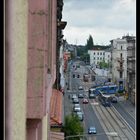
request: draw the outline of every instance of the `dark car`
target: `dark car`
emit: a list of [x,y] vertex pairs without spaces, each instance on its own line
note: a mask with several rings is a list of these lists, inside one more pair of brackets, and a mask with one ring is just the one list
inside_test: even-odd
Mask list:
[[105,107],[111,107],[111,103],[108,101],[101,101],[102,105]]
[[117,103],[118,102],[116,97],[113,97],[111,101],[113,103]]
[[88,134],[96,134],[97,132],[95,127],[93,126],[92,126],[88,128]]

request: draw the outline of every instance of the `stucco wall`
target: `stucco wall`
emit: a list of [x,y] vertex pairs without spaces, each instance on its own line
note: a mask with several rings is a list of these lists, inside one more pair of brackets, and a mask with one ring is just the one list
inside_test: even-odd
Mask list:
[[49,128],[48,127],[48,115],[46,115],[42,120],[42,140],[47,140],[48,136],[48,132],[47,134]]
[[7,140],[25,140],[26,138],[26,109],[26,95],[27,75],[26,77],[27,71],[27,1],[25,0],[11,0],[6,3],[7,9],[7,14],[9,18],[7,19],[6,23],[7,29],[8,27],[7,36],[7,42],[8,42],[6,47],[8,52],[7,54],[8,56],[7,57],[8,65],[6,65],[6,69],[10,70],[6,73],[7,75],[8,79],[8,85],[6,85],[6,88],[8,88],[8,92],[6,98],[10,99],[9,100],[6,109],[8,113],[9,117],[6,121],[7,121],[7,131],[9,135],[9,138],[7,135]]

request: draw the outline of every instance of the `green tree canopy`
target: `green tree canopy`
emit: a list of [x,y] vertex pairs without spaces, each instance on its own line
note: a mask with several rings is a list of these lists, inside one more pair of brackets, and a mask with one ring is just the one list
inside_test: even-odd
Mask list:
[[[71,115],[69,115],[65,117],[65,124],[64,128],[65,136],[69,136],[83,134],[84,129],[83,128],[79,119],[77,115],[73,114]],[[80,140],[80,138],[78,137],[76,138],[68,138],[71,140]]]
[[93,48],[94,44],[93,39],[91,35],[90,34],[88,40],[87,38],[87,42],[86,46],[87,50],[89,50]]
[[109,68],[109,64],[107,63],[103,60],[103,62],[102,60],[99,64],[101,69],[102,68]]

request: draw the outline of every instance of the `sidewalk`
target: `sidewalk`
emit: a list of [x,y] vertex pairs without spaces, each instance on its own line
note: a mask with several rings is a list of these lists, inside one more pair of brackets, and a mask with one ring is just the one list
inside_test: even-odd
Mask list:
[[134,119],[135,117],[135,112],[136,114],[135,110],[136,111],[135,107],[130,101],[125,99],[124,96],[120,96],[118,99],[118,103],[130,114]]

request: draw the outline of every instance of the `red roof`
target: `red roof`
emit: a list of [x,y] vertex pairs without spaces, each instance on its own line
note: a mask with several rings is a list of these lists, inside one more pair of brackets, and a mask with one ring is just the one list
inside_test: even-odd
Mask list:
[[53,89],[52,97],[51,97],[50,116],[51,126],[62,125],[62,100],[63,96],[62,92],[58,91],[60,90]]

